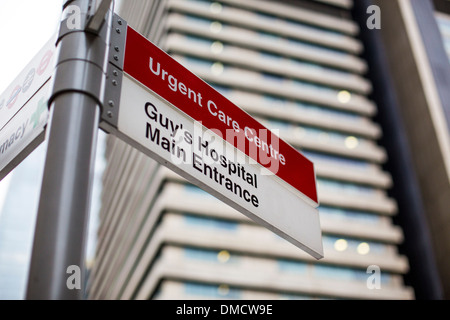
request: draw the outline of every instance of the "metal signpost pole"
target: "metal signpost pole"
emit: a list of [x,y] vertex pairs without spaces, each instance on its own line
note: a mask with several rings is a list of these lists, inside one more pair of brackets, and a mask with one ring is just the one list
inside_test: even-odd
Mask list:
[[103,1],[98,7],[93,0],[65,0],[63,7],[63,13],[57,45],[57,63],[53,80],[53,91],[49,101],[51,109],[51,119],[49,124],[48,147],[38,211],[26,299],[81,299],[84,292],[74,283],[75,287],[68,282],[72,272],[81,271],[81,280],[77,281],[84,285],[83,273],[86,239],[86,231],[89,213],[97,135],[105,83],[112,13],[111,1]]

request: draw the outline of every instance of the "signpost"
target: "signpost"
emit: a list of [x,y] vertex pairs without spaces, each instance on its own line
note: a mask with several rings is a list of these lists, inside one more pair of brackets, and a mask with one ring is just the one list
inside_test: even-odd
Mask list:
[[[112,15],[111,0],[99,23],[89,24],[91,28],[88,33],[84,27],[89,23],[89,17],[96,17],[94,2],[83,0],[66,0],[63,5],[64,10],[57,41],[58,54],[52,82],[53,86],[49,102],[51,117],[48,130],[48,144],[33,245],[26,297],[28,299],[81,299],[84,292],[73,288],[67,282],[72,270],[79,270],[78,276],[80,284],[84,282],[86,233],[90,208],[90,202],[93,179],[93,170],[98,128],[106,77]],[[73,28],[69,22],[74,19],[80,20],[81,29]],[[75,16],[71,15],[73,5],[80,10],[74,10]]]
[[116,121],[104,120],[109,123],[111,132],[249,217],[289,241],[318,259],[323,257],[320,222],[317,208],[318,203],[314,167],[312,163],[297,151],[176,61],[128,26],[126,36],[125,53],[120,105],[115,111],[118,115]]
[[[124,20],[112,13],[111,0],[103,0],[96,7],[88,0],[65,0],[63,6],[64,12],[58,36],[50,41],[0,99],[0,180],[43,140],[45,129],[48,124],[48,146],[27,290],[27,299],[80,299],[82,292],[67,287],[67,270],[74,266],[82,267],[84,259],[85,232],[90,203],[94,152],[98,127],[117,136],[262,225],[271,230],[319,260],[323,254],[315,174],[313,163],[211,87],[126,24]],[[79,29],[69,27],[68,20],[80,18]],[[77,7],[78,17],[71,17],[69,10]]]

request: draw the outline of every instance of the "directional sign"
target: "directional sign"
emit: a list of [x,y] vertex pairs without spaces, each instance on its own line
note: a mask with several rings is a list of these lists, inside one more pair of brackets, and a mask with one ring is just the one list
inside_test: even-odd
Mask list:
[[44,140],[44,133],[48,118],[48,112],[47,103],[50,93],[50,78],[53,72],[56,34],[46,44],[6,90],[0,97],[0,181]]
[[44,141],[45,127],[47,124],[49,114],[47,104],[50,92],[51,85],[48,81],[23,107],[3,128],[0,132],[0,179],[2,179],[11,171],[38,146]]
[[[275,135],[271,135],[269,131],[252,117],[224,97],[202,80],[182,66],[168,55],[132,29],[128,27],[126,46],[124,71],[195,120],[200,122],[209,129],[214,129],[238,149],[271,171],[305,196],[305,200],[316,206],[318,201],[313,163]],[[236,144],[235,140],[242,143]],[[274,143],[270,139],[275,139]]]
[[49,79],[53,72],[56,35],[50,39],[32,60],[16,78],[0,97],[0,130],[4,127],[25,104]]
[[117,129],[114,133],[118,136],[236,209],[304,250],[319,260],[323,253],[314,167],[313,163],[254,119],[137,32],[128,27],[126,40],[124,69]]

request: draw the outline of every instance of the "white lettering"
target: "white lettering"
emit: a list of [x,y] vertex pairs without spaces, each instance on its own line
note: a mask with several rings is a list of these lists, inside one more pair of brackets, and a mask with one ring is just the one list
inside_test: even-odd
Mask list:
[[71,30],[80,30],[81,28],[81,9],[76,5],[72,5],[68,6],[67,11],[70,14],[67,20],[66,24],[68,29]]
[[368,278],[366,284],[368,289],[372,290],[375,289],[381,289],[381,270],[379,266],[375,265],[370,265],[367,269],[366,273],[371,274]]
[[66,273],[68,274],[72,274],[68,278],[66,282],[67,287],[70,291],[75,289],[80,290],[81,288],[81,272],[80,267],[79,267],[75,265],[72,265],[68,267]]
[[367,23],[366,24],[368,29],[372,30],[375,29],[381,29],[381,10],[379,6],[375,5],[372,5],[367,8],[367,14],[371,14],[371,16],[367,19]]

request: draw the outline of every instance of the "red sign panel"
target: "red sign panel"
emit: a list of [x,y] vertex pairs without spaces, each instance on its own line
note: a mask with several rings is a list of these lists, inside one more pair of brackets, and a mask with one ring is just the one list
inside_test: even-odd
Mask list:
[[220,136],[231,144],[306,196],[316,204],[318,203],[314,166],[312,162],[287,143],[280,139],[247,113],[231,102],[206,83],[130,27],[128,27],[125,54],[124,71],[183,112]]

